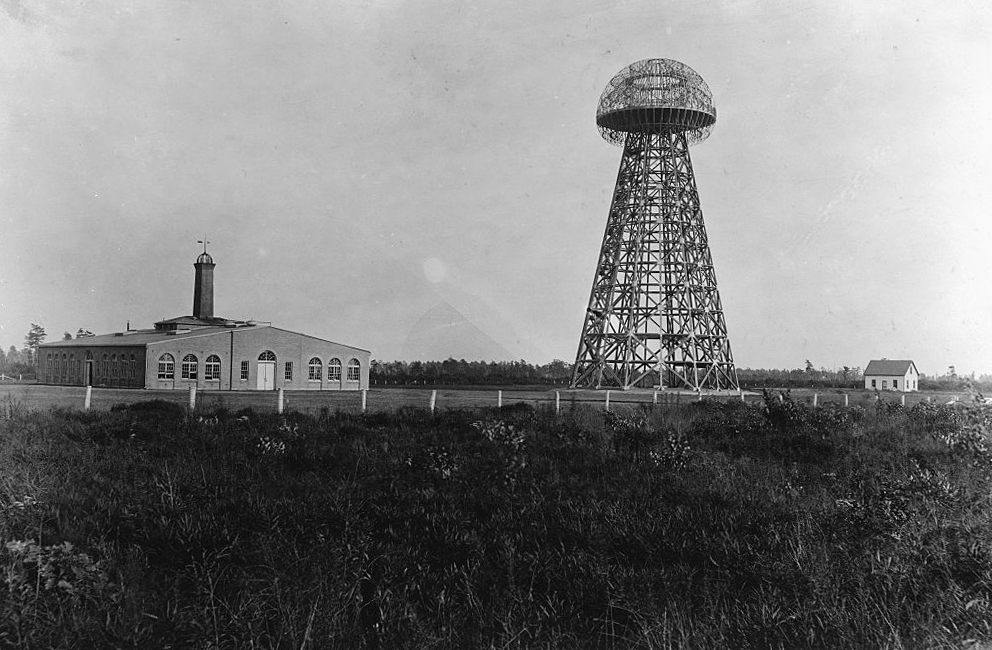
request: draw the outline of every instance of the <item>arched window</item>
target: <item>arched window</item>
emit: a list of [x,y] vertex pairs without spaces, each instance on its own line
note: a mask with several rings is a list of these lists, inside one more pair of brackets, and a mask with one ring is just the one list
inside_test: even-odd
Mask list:
[[314,357],[309,360],[308,367],[308,379],[311,381],[319,381],[322,376],[322,364],[319,358]]
[[48,352],[46,359],[46,374],[50,382],[53,375],[53,363],[52,354]]
[[111,360],[110,373],[113,377],[117,377],[119,373],[118,370],[119,370],[118,361],[116,353],[111,355]]
[[69,354],[68,359],[68,373],[70,379],[75,380],[77,373],[77,369],[74,354]]
[[360,381],[360,362],[356,359],[351,359],[348,364],[347,377],[348,381]]
[[206,358],[205,365],[204,380],[220,380],[221,376],[221,367],[220,358],[216,355],[211,355]]
[[100,367],[101,372],[101,376],[105,378],[109,376],[109,358],[108,354],[104,353],[102,357],[102,361]]
[[269,362],[269,361],[274,362],[277,360],[274,353],[268,350],[261,352],[258,358],[258,361]]
[[181,374],[181,378],[188,380],[197,380],[197,374],[198,360],[196,356],[192,354],[188,354],[182,359]]
[[132,353],[130,356],[129,365],[129,377],[134,380],[136,373],[136,361],[135,354]]
[[62,355],[60,367],[60,374],[62,382],[66,382],[68,375],[68,356],[65,352]]
[[342,365],[340,359],[334,358],[328,362],[328,381],[340,381]]
[[174,359],[172,355],[167,353],[160,356],[158,360],[158,379],[163,380],[170,380],[174,379]]

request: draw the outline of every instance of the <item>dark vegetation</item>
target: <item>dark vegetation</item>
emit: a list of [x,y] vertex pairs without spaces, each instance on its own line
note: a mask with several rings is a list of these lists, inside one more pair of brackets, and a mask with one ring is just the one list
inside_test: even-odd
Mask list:
[[767,395],[764,405],[707,402],[617,414],[577,407],[561,415],[526,407],[437,413],[408,409],[382,414],[263,415],[250,412],[189,413],[171,403],[147,402],[104,412],[25,412],[13,404],[3,405],[0,438],[0,646],[39,648],[305,648],[638,647],[651,648],[956,647],[992,639],[992,522],[988,407],[920,404],[909,410],[882,400],[874,409],[819,407]]
[[[571,378],[572,364],[559,360],[540,365],[527,363],[527,361],[491,362],[448,359],[444,361],[400,361],[373,361],[370,368],[370,382],[374,385],[482,386],[543,385],[567,385]],[[838,370],[816,369],[809,362],[803,369],[759,369],[737,368],[741,387],[750,390],[769,388],[862,389],[865,385],[860,367],[845,367]],[[960,377],[952,372],[940,377],[920,377],[921,390],[962,391],[973,389],[992,391],[992,375]]]

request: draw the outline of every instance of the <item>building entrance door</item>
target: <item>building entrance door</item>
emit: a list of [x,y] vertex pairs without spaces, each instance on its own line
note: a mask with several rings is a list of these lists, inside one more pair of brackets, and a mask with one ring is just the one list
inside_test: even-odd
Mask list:
[[263,361],[258,362],[257,383],[257,390],[274,390],[275,362]]

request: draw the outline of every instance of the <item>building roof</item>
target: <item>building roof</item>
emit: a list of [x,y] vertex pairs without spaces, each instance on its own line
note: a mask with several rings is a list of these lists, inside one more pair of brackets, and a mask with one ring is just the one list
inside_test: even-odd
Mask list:
[[372,354],[367,350],[301,333],[265,325],[250,327],[227,327],[223,326],[201,327],[190,330],[137,330],[86,337],[69,340],[61,340],[42,344],[40,348],[85,347],[125,347],[146,346],[179,339],[186,339],[230,332],[240,333],[248,331],[275,330],[315,340],[360,352]]
[[913,360],[896,360],[882,359],[880,360],[871,360],[868,364],[864,371],[864,375],[904,376],[912,368],[915,372],[916,368]]
[[170,325],[198,327],[204,327],[234,325],[243,326],[247,324],[245,321],[239,321],[222,317],[200,318],[190,315],[185,315],[159,321],[155,323],[156,329],[163,329]]
[[188,331],[178,330],[173,332],[147,329],[143,330],[136,330],[78,338],[71,340],[61,340],[42,344],[40,348],[59,347],[107,347],[142,346],[167,340],[188,338],[230,331],[236,328],[222,327],[202,327]]

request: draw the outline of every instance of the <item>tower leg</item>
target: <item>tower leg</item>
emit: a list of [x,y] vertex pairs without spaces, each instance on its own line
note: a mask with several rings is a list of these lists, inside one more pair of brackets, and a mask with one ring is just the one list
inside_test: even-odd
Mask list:
[[737,380],[685,134],[680,132],[627,133],[612,202],[580,339],[571,385],[575,387],[618,387],[623,388],[659,386],[692,389],[738,389]]

